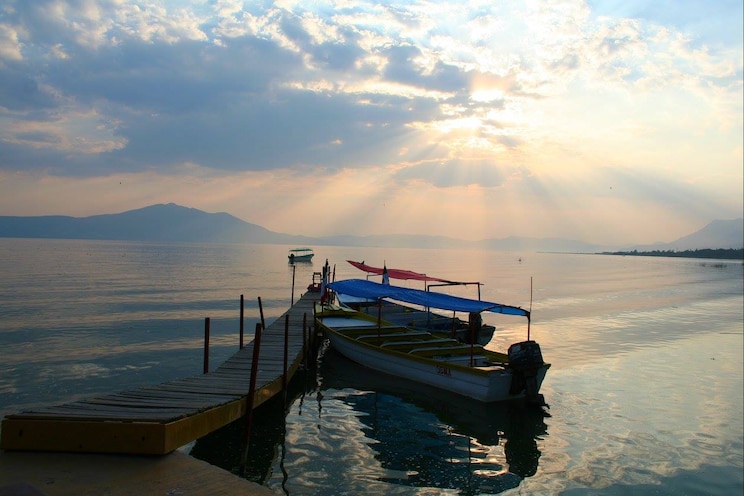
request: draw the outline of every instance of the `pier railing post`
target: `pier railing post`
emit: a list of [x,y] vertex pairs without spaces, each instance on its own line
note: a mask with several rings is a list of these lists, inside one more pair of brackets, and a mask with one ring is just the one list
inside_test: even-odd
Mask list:
[[295,281],[296,265],[293,265],[292,270],[293,270],[292,279],[291,298],[291,305],[289,306],[292,306],[294,301],[294,295]]
[[245,449],[241,468],[241,472],[245,470],[250,443],[250,439],[252,427],[253,408],[257,377],[262,331],[263,328],[261,323],[256,323],[254,340],[253,341],[254,345],[252,359],[248,396],[246,402],[246,428],[244,438]]
[[203,373],[206,374],[209,372],[209,351],[210,329],[210,317],[205,318],[204,331],[204,348],[203,369]]
[[242,349],[244,346],[244,296],[242,293],[240,296],[240,311],[239,334],[239,349]]
[[302,326],[303,334],[303,349],[304,361],[307,368],[310,364],[309,361],[310,352],[309,351],[310,347],[307,329],[307,313],[303,313],[303,322]]
[[260,314],[261,325],[264,330],[266,328],[262,303],[261,297],[258,297],[258,302]]
[[285,403],[286,406],[287,389],[288,377],[288,357],[289,335],[289,314],[287,314],[285,318],[284,342],[283,363],[282,387]]

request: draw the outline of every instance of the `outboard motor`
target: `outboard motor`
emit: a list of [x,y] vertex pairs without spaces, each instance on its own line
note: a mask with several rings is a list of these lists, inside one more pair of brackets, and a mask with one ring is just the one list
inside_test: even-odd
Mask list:
[[538,393],[537,375],[538,371],[544,364],[539,344],[531,340],[513,344],[508,348],[509,365],[512,371],[512,382],[510,390],[510,394],[519,394],[524,389],[528,403],[543,406],[548,406],[544,400],[544,396]]

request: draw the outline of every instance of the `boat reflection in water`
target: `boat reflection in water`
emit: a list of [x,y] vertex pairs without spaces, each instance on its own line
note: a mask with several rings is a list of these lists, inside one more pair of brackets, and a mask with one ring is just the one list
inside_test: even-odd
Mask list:
[[546,413],[540,408],[526,406],[522,400],[487,404],[413,382],[373,372],[348,360],[331,348],[325,351],[320,380],[323,390],[334,391],[334,398],[342,401],[357,412],[370,448],[376,452],[375,457],[383,469],[400,475],[396,477],[380,477],[384,482],[410,486],[461,490],[468,494],[496,493],[517,487],[523,479],[536,474],[540,455],[537,442],[540,437],[547,435]]
[[232,425],[196,443],[192,455],[287,494],[377,493],[382,494],[416,492],[416,488],[433,488],[474,495],[499,493],[519,486],[522,480],[536,473],[540,456],[538,440],[547,434],[546,413],[540,408],[525,406],[521,400],[486,404],[412,382],[374,372],[347,359],[330,347],[323,347],[316,376],[302,388],[302,378],[292,384],[301,386],[288,410],[283,410],[280,402],[271,402],[258,409],[254,422],[247,467],[241,472],[243,423]]

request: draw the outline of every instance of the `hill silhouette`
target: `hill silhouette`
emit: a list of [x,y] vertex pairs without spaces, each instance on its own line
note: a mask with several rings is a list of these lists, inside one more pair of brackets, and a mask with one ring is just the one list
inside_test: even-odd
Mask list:
[[279,243],[293,240],[292,236],[272,232],[260,226],[245,222],[227,213],[208,213],[195,209],[170,203],[150,206],[117,214],[106,214],[80,218],[65,216],[11,217],[0,217],[0,236],[5,237],[87,239],[128,240],[179,242],[244,242],[248,240],[255,242]]
[[211,213],[170,203],[159,204],[115,214],[107,214],[84,217],[58,216],[0,216],[0,237],[120,240],[172,242],[262,243],[281,244],[355,246],[447,248],[479,248],[509,251],[544,251],[586,253],[620,250],[652,251],[657,250],[690,250],[708,248],[744,248],[744,232],[742,219],[713,221],[702,229],[670,243],[659,243],[654,245],[615,247],[601,246],[571,239],[511,237],[469,241],[441,236],[411,235],[339,236],[312,237],[273,232],[261,226],[244,221],[224,212]]

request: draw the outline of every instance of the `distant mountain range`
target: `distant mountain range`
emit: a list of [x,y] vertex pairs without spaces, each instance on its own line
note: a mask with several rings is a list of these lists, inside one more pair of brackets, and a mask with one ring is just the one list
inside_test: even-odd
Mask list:
[[714,220],[700,230],[669,243],[660,243],[649,245],[636,246],[633,248],[640,251],[661,250],[692,250],[710,248],[734,248],[732,249],[744,248],[744,219],[736,219],[732,220]]
[[591,253],[613,250],[690,250],[708,248],[744,248],[744,219],[715,220],[700,230],[670,243],[619,247],[602,246],[569,239],[512,237],[471,241],[439,236],[390,234],[392,235],[310,237],[273,232],[260,226],[243,221],[227,213],[209,213],[171,203],[160,204],[116,214],[98,215],[80,218],[67,216],[0,216],[0,237],[34,238],[93,239],[173,242],[263,243],[297,245],[313,245],[440,248],[480,248],[507,251],[537,251]]

